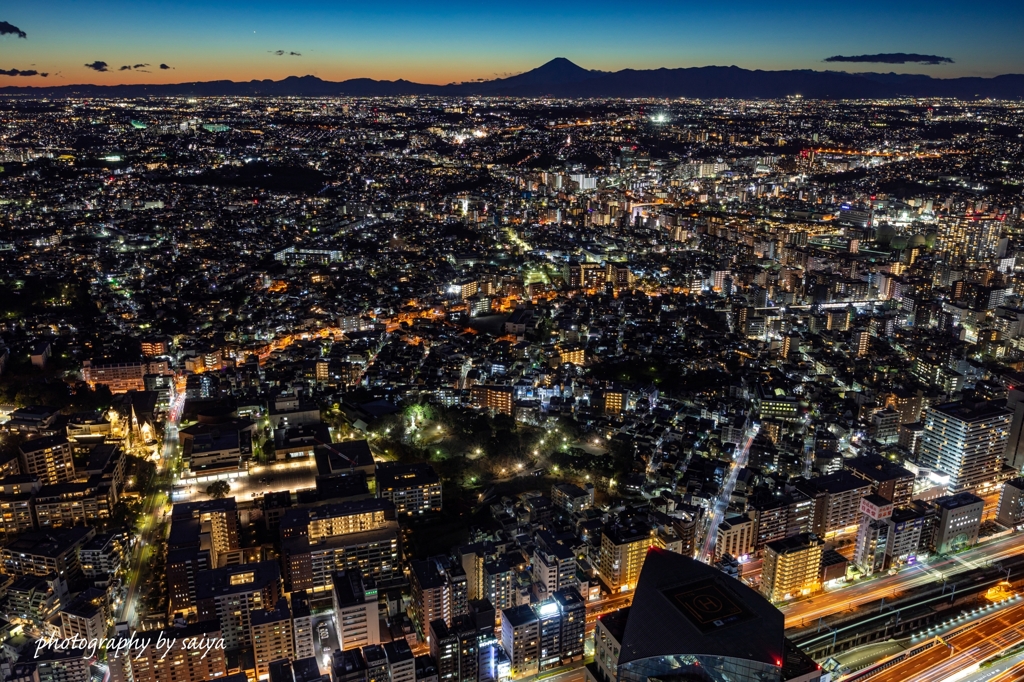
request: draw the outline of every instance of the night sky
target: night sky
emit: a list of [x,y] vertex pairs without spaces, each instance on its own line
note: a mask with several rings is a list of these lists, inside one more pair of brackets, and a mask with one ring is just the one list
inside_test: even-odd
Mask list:
[[[38,0],[0,3],[0,19],[27,34],[0,35],[0,69],[46,72],[50,77],[0,75],[0,86],[177,82],[221,79],[244,80],[311,74],[330,80],[363,77],[443,83],[516,74],[562,55],[587,68],[606,69],[735,65],[747,68],[902,72],[947,77],[1024,73],[1024,2],[916,2],[711,2],[703,1],[489,2],[410,0],[387,2],[224,0],[160,2],[152,0]],[[928,64],[825,63],[824,58],[879,53],[916,53],[951,58],[954,63]],[[108,70],[100,73],[84,64],[105,61]]]

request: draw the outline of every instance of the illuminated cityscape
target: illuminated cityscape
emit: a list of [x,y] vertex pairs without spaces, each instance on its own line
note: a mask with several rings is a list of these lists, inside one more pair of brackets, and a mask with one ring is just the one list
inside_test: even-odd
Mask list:
[[[524,73],[441,85],[400,80],[175,80],[162,63],[152,81],[54,82],[49,73],[0,71],[27,82],[0,88],[0,653],[1,682],[474,682],[819,681],[823,680],[1024,680],[1024,115],[1024,76],[938,78],[931,75],[711,67],[628,71],[590,71],[560,57]],[[941,55],[879,54],[825,60],[945,66]],[[121,657],[111,651],[140,637],[172,644]],[[36,35],[0,21],[5,48]],[[95,649],[42,645],[77,637],[111,642]],[[221,643],[199,658],[189,640]],[[98,61],[81,67],[104,75],[114,67]]]

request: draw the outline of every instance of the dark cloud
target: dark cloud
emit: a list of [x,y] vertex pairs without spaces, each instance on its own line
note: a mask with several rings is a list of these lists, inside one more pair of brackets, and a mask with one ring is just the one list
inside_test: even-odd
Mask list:
[[119,68],[119,71],[123,71],[130,70],[133,68],[129,65],[124,65]]
[[272,54],[279,56],[301,56],[301,53],[293,51],[277,50],[275,51],[271,51],[271,55]]
[[159,68],[162,70],[168,70],[173,68],[168,65],[164,63],[160,63]]
[[149,66],[148,62],[147,64],[136,64],[131,68],[138,69],[144,68]]
[[925,55],[913,53],[883,53],[879,54],[846,56],[837,55],[826,58],[825,62],[872,63],[897,64],[916,63],[934,65],[954,62],[951,58],[934,55]]
[[36,70],[28,70],[10,69],[8,70],[0,69],[0,75],[7,76],[35,76],[48,77],[50,73],[43,72],[39,72]]
[[97,60],[97,61],[83,65],[87,68],[94,70],[98,72],[106,72],[109,68],[106,62]]
[[17,35],[18,38],[25,39],[27,38],[27,34],[15,26],[5,21],[0,21],[0,35]]

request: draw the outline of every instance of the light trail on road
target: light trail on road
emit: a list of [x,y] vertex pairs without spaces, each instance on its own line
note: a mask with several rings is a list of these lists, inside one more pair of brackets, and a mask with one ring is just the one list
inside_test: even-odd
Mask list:
[[711,563],[713,550],[717,536],[718,525],[723,521],[732,493],[735,488],[740,470],[746,466],[751,445],[759,430],[755,428],[734,460],[725,484],[717,500],[705,534],[703,546],[697,558],[704,563]]
[[[140,584],[146,558],[163,538],[154,537],[160,527],[163,514],[163,492],[158,490],[154,490],[146,497],[140,518],[137,538],[129,566],[130,579],[121,613],[120,620],[128,623],[130,627],[136,627],[140,610],[138,606]],[[165,425],[163,452],[156,465],[154,479],[173,464],[177,455],[178,441],[178,426],[185,398],[184,393],[177,393],[169,409]]]
[[904,569],[893,576],[885,575],[856,583],[852,585],[814,596],[810,599],[796,601],[778,607],[786,615],[786,628],[809,626],[820,617],[826,617],[848,609],[879,601],[892,595],[932,583],[939,583],[956,575],[990,563],[1016,556],[1024,550],[1024,534],[1018,534],[986,542],[952,557],[929,564],[921,563]]
[[1024,604],[985,618],[975,627],[953,637],[939,640],[937,646],[899,663],[872,677],[875,682],[903,682],[910,679],[916,682],[941,682],[959,673],[970,670],[983,662],[1020,643],[1024,634]]

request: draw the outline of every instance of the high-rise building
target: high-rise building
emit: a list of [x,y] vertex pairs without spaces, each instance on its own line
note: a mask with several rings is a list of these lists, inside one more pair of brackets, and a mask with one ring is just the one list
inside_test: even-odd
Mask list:
[[431,622],[439,619],[450,625],[454,617],[468,613],[468,581],[463,567],[459,564],[452,562],[446,557],[434,557],[421,561],[410,562],[410,578],[414,619],[417,627],[425,639],[429,636]]
[[37,476],[43,485],[61,483],[75,480],[75,472],[72,449],[67,437],[63,435],[54,435],[36,438],[25,441],[19,448],[22,468],[25,473]]
[[811,530],[816,508],[816,501],[799,490],[794,490],[789,494],[773,496],[770,500],[755,501],[750,504],[750,513],[756,522],[755,552],[762,552],[767,543]]
[[886,565],[890,567],[915,561],[921,549],[926,514],[923,510],[914,506],[894,507],[891,517],[887,519],[889,525],[888,540],[886,550]]
[[499,612],[516,604],[516,584],[515,569],[508,560],[503,557],[493,561],[486,562],[483,566],[482,573],[483,591],[482,598],[487,599]]
[[7,542],[0,550],[0,563],[3,573],[12,576],[46,576],[52,573],[62,580],[66,581],[73,580],[81,574],[80,548],[95,537],[97,531],[93,528],[79,526],[65,529],[53,530],[48,532],[34,531],[24,533]]
[[998,401],[969,402],[961,401],[929,407],[925,413],[924,428],[920,444],[920,463],[950,476],[947,490],[952,494],[976,489],[984,483],[993,481],[1000,473],[1010,429],[1012,413]]
[[613,620],[611,627],[605,628],[605,644],[594,642],[599,654],[606,662],[587,669],[588,682],[646,682],[656,680],[729,680],[733,682],[780,682],[787,680],[814,682],[822,677],[820,667],[785,640],[783,615],[754,590],[709,566],[689,558],[654,548],[644,566],[631,607],[625,615],[609,614],[600,617]]
[[377,601],[377,592],[375,588],[367,588],[362,575],[358,569],[338,572],[333,579],[334,621],[341,651],[381,643],[379,609]]
[[[186,643],[204,640],[215,641],[222,635],[217,621],[209,620],[183,626],[138,633],[139,641],[148,640],[152,643],[141,651],[119,657],[120,662],[127,664],[131,676],[126,678],[138,682],[198,682],[223,677],[227,674],[225,649],[211,648],[205,657],[194,650],[186,647]],[[161,635],[165,642],[172,643],[169,650],[165,647],[157,649],[156,642]]]
[[378,497],[391,501],[394,505],[396,514],[409,516],[442,511],[442,491],[439,476],[428,463],[405,464],[389,462],[378,464],[376,470],[376,484]]
[[996,521],[1007,528],[1016,528],[1024,522],[1024,478],[1015,478],[1005,483],[1001,492]]
[[871,492],[871,484],[848,471],[843,470],[835,473],[798,482],[797,487],[814,501],[814,513],[810,528],[812,532],[822,536],[841,531],[857,524],[860,516],[860,500]]
[[877,494],[871,494],[861,499],[861,518],[858,528],[854,561],[866,577],[888,568],[888,557],[889,535],[891,528],[889,521],[893,512],[893,505],[891,501]]
[[843,460],[843,468],[850,472],[855,476],[871,483],[871,492],[889,500],[897,507],[909,504],[912,498],[915,476],[912,472],[889,460],[877,455],[869,455]]
[[290,594],[295,657],[297,659],[315,657],[313,617],[306,591],[299,590]]
[[275,606],[281,597],[280,570],[277,563],[272,561],[263,561],[258,563],[235,565],[201,571],[196,576],[196,606],[199,621],[214,620],[219,622],[226,649],[230,650],[251,644],[250,616],[252,612]]
[[585,633],[586,615],[585,602],[574,587],[556,592],[550,599],[531,605],[522,605],[504,609],[501,613],[501,636],[502,646],[511,659],[511,672],[514,679],[545,671],[582,657]]
[[714,551],[715,559],[720,559],[725,553],[737,559],[746,555],[753,554],[756,540],[756,527],[754,522],[747,514],[731,517],[719,524]]
[[[479,657],[477,649],[478,629],[472,617],[468,614],[454,619],[450,628],[442,618],[430,622],[430,635],[429,639],[431,655],[437,663],[439,682],[477,682],[479,667]],[[493,622],[490,627],[493,633]]]
[[821,588],[820,572],[824,541],[812,533],[804,533],[781,540],[774,541],[766,545],[762,568],[761,593],[772,602],[779,602],[795,597],[812,593]]
[[948,554],[972,546],[977,543],[984,510],[984,500],[968,492],[962,492],[935,500],[937,515],[932,538],[932,547],[938,554]]
[[606,525],[602,534],[599,554],[598,569],[604,581],[612,591],[626,591],[634,588],[650,547],[666,547],[668,538],[664,537],[656,526],[640,519],[634,519],[618,520]]
[[852,349],[859,358],[867,355],[870,345],[871,334],[866,330],[855,330],[852,335]]
[[490,385],[472,385],[471,392],[471,398],[472,402],[482,408],[502,414],[514,416],[515,407],[513,390],[512,386]]
[[218,564],[216,557],[224,555],[239,549],[238,523],[238,513],[235,497],[227,497],[199,502],[174,504],[171,515],[172,525],[175,520],[196,519],[202,524],[200,532],[209,533],[213,552],[214,564]]
[[77,635],[87,640],[105,638],[108,629],[107,620],[108,609],[107,604],[107,593],[103,590],[94,587],[84,591],[74,598],[56,614],[55,618],[59,618],[59,624],[61,636],[66,639],[70,639]]
[[575,555],[571,547],[559,540],[549,531],[542,531],[537,534],[538,543],[534,550],[531,562],[533,581],[537,586],[542,600],[555,591],[575,584],[577,563]]
[[323,505],[313,508],[288,509],[281,517],[280,522],[282,572],[287,591],[306,590],[312,594],[330,590],[333,575],[338,571],[359,568],[367,578],[373,578],[378,584],[387,583],[400,575],[398,555],[398,527],[392,502],[381,499],[367,499],[358,501]]
[[269,675],[269,666],[271,662],[281,659],[296,660],[293,624],[287,600],[283,598],[274,607],[255,610],[250,613],[250,634],[257,678],[263,678]]
[[399,639],[383,645],[388,664],[388,674],[389,682],[416,682],[416,675],[415,658],[408,643],[405,639]]
[[1003,457],[1007,465],[1011,467],[1017,472],[1024,472],[1024,401],[1018,401],[1014,407],[1010,431]]

